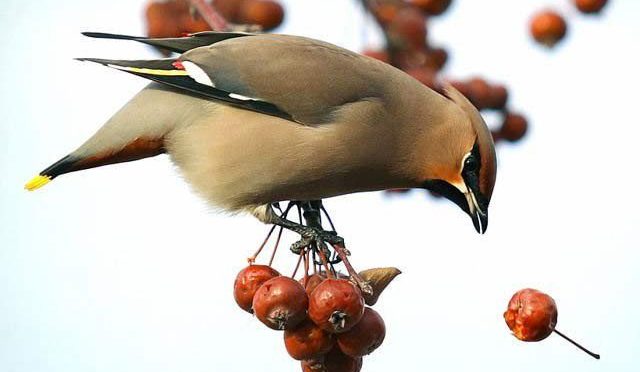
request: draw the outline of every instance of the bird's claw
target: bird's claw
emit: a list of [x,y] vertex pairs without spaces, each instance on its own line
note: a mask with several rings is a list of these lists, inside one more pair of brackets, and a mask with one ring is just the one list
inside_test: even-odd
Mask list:
[[316,247],[321,250],[328,258],[330,253],[325,243],[329,243],[333,245],[340,245],[344,246],[344,239],[337,235],[336,231],[328,231],[312,227],[307,227],[300,233],[303,238],[291,245],[291,251],[297,254],[299,254],[303,248],[308,247],[315,243]]

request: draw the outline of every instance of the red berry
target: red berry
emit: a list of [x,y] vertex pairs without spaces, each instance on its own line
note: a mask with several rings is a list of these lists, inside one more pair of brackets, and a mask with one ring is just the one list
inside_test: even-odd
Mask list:
[[414,5],[418,7],[425,12],[430,15],[439,15],[445,12],[448,8],[451,3],[451,0],[410,0],[409,2]]
[[320,357],[328,352],[334,346],[334,340],[332,335],[320,328],[311,321],[307,319],[295,328],[290,330],[285,330],[284,335],[284,340],[286,349],[290,356],[297,360],[308,360]]
[[469,98],[470,94],[470,88],[468,83],[464,81],[450,81],[449,83],[462,94],[468,98]]
[[413,78],[417,80],[421,83],[433,89],[435,89],[437,85],[437,75],[436,71],[430,68],[426,67],[412,67],[414,68],[409,68],[404,71],[413,77]]
[[256,292],[254,297],[252,306],[256,316],[259,320],[270,328],[277,330],[290,329],[295,327],[305,319],[308,305],[308,297],[303,287],[295,280],[284,276],[280,276],[271,279],[264,283]]
[[244,0],[238,13],[239,21],[250,24],[256,24],[260,26],[265,30],[270,30],[278,26],[282,23],[284,16],[284,10],[280,4],[274,1],[266,0]]
[[501,139],[501,135],[499,131],[492,130],[491,133],[492,138],[494,142],[494,143],[498,143],[502,138]]
[[324,364],[327,372],[359,372],[362,367],[362,357],[355,358],[347,355],[342,352],[339,347],[335,346],[324,358]]
[[607,0],[574,0],[576,8],[581,12],[585,14],[595,14],[600,12],[607,4]]
[[382,25],[387,25],[391,23],[395,18],[398,12],[399,7],[395,4],[387,3],[382,3],[375,6],[372,10],[373,14]]
[[426,64],[436,70],[441,70],[447,62],[448,58],[448,53],[445,49],[441,48],[432,48],[428,50]]
[[524,289],[515,293],[509,302],[507,311],[504,314],[504,318],[509,328],[513,333],[515,337],[523,341],[539,341],[544,339],[552,333],[556,325],[558,316],[557,309],[555,302],[550,296],[534,289]]
[[505,86],[501,85],[495,85],[490,87],[489,95],[487,102],[487,108],[500,110],[505,108],[508,98],[508,92]]
[[361,357],[354,358],[342,353],[338,347],[336,346],[327,354],[319,358],[307,360],[301,362],[302,372],[358,372],[361,370],[363,361]]
[[364,300],[359,289],[348,280],[344,279],[327,279],[318,285],[311,295],[309,301],[309,316],[312,321],[320,327],[329,332],[334,333],[339,333],[347,331],[353,327],[362,317],[364,310]]
[[301,361],[301,365],[302,369],[303,372],[325,372],[327,371],[324,365],[324,356],[316,359],[308,360]]
[[240,9],[245,1],[246,0],[214,0],[213,4],[215,8],[227,21],[234,22],[238,22],[238,14]]
[[234,298],[237,304],[244,310],[252,314],[252,304],[254,296],[259,287],[265,282],[280,275],[277,271],[269,266],[261,265],[250,265],[239,272],[234,283]]
[[180,31],[173,15],[173,7],[171,3],[150,2],[147,6],[145,13],[147,24],[147,35],[153,38],[174,37],[179,35]]
[[368,49],[364,51],[363,50],[362,54],[386,63],[390,63],[390,58],[388,52],[383,50],[378,50]]
[[464,87],[465,91],[462,91],[478,110],[481,110],[487,108],[490,100],[491,90],[490,85],[483,79],[478,77],[474,77],[466,83],[466,86]]
[[421,12],[414,8],[402,8],[396,14],[389,26],[389,36],[394,44],[402,47],[406,49],[420,49],[425,47],[427,34],[426,21]]
[[514,142],[519,140],[523,138],[527,131],[528,125],[527,121],[525,117],[519,114],[513,113],[506,113],[503,123],[500,129],[499,134],[500,138],[510,142]]
[[567,30],[567,25],[563,17],[554,11],[547,10],[539,13],[534,16],[530,24],[530,30],[532,35],[536,41],[549,47],[553,46],[558,42],[565,37]]
[[326,278],[327,277],[322,274],[317,274],[317,273],[307,277],[305,282],[305,278],[300,278],[300,283],[302,284],[306,291],[308,295],[312,295],[311,294],[319,284],[325,280]]
[[355,357],[359,357],[370,354],[381,345],[385,337],[386,331],[385,325],[383,319],[376,311],[371,308],[366,308],[362,319],[352,328],[348,331],[339,335],[337,341],[341,351],[350,356]]
[[194,17],[187,12],[179,18],[179,26],[181,34],[188,34],[206,31],[210,31],[212,29],[205,20],[199,16]]

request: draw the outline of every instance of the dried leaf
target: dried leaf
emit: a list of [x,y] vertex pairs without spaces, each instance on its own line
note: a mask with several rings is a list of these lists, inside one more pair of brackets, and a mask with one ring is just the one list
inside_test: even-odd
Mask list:
[[401,274],[400,270],[394,267],[389,267],[385,268],[378,268],[368,269],[361,272],[359,274],[365,282],[372,286],[373,294],[363,294],[366,304],[370,306],[374,305],[377,302],[378,298],[384,290],[397,275]]

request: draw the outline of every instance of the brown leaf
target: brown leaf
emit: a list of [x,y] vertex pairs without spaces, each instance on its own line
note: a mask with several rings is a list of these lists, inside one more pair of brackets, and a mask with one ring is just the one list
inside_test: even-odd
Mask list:
[[359,273],[363,280],[371,285],[373,292],[371,295],[363,294],[366,304],[370,306],[374,305],[377,301],[380,295],[389,284],[397,275],[401,274],[400,270],[394,267],[388,267],[386,268],[374,268],[365,270]]

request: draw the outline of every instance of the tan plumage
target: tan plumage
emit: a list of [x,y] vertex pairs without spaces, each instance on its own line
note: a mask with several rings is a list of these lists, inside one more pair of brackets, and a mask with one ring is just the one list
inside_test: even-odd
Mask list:
[[[273,222],[270,203],[286,200],[315,200],[348,193],[396,188],[427,187],[442,192],[471,214],[474,221],[486,229],[486,211],[495,180],[495,153],[489,132],[477,111],[465,98],[451,87],[447,88],[447,98],[422,85],[404,73],[388,65],[320,41],[299,37],[278,35],[243,35],[186,51],[177,59],[154,61],[125,61],[91,60],[155,80],[128,103],[79,149],[41,173],[41,177],[49,177],[111,162],[132,160],[166,151],[196,191],[214,206],[230,211],[249,211],[265,222]],[[471,170],[462,168],[472,153],[478,159],[481,167]],[[179,38],[175,50],[182,50]]]

